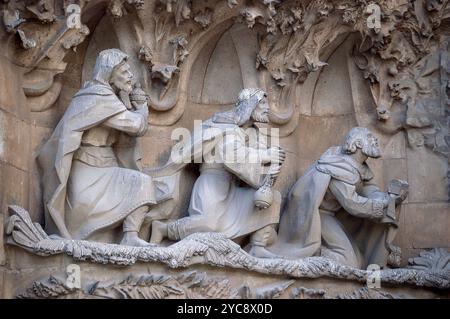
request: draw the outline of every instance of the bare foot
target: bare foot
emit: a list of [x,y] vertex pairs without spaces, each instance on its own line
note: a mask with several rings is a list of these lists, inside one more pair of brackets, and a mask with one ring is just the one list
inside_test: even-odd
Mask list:
[[262,246],[252,245],[250,250],[249,253],[251,255],[255,257],[262,258],[283,258],[281,257],[276,255],[267,250],[266,248]]
[[137,232],[125,232],[122,240],[120,244],[121,245],[131,246],[138,247],[154,247],[155,245],[144,240],[139,238]]
[[164,238],[168,237],[168,228],[166,223],[157,220],[152,222],[152,232],[150,242],[155,244],[159,244]]

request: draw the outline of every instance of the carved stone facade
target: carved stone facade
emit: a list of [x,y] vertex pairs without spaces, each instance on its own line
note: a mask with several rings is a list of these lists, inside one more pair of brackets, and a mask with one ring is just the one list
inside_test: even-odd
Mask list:
[[[8,1],[0,3],[2,22],[0,30],[0,181],[0,297],[11,298],[449,298],[450,285],[449,258],[450,240],[450,2],[446,0],[274,0],[56,0]],[[210,142],[219,136],[232,136],[233,145],[251,140],[250,128],[271,142],[243,147],[238,152],[254,153],[256,160],[248,165],[235,164],[207,165],[183,154],[183,165],[175,166],[172,154],[179,149],[179,129],[195,134],[187,148],[222,149],[228,142]],[[96,171],[117,178],[92,192],[86,197],[74,197],[75,176],[95,176],[75,169],[72,161],[80,161]],[[119,143],[116,131],[127,133],[126,141],[143,156],[124,166],[115,149],[116,164],[106,166],[91,158]],[[91,216],[74,225],[71,211],[93,216],[105,197],[108,203],[120,197],[118,189],[129,189],[135,185],[132,195],[121,194],[126,203],[100,222]],[[382,267],[377,274],[381,289],[366,284],[373,274],[368,267],[372,262]],[[55,205],[55,189],[47,190],[52,183],[70,188]],[[346,254],[341,259],[329,248],[336,238]],[[53,157],[46,151],[55,139],[63,143]],[[132,75],[133,91],[126,91],[127,81],[122,74]],[[370,155],[364,147],[378,148],[383,156]],[[95,227],[106,232],[80,232],[90,218],[86,230]],[[55,212],[58,204],[66,207],[59,221]],[[45,166],[55,169],[58,180],[46,173]],[[293,242],[299,253],[292,258],[288,253]],[[81,277],[81,282],[73,284],[70,270]],[[118,185],[118,175],[127,187],[110,189]],[[201,120],[202,137],[194,137]],[[102,51],[106,62],[97,68]],[[368,191],[367,184],[379,186]],[[340,231],[351,234],[343,239]],[[200,214],[205,222],[196,222]]]

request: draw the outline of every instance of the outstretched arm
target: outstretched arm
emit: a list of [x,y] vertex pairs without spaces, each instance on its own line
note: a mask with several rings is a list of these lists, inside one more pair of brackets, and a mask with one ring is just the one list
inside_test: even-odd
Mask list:
[[331,191],[338,201],[342,206],[348,213],[357,217],[364,218],[379,218],[383,217],[383,210],[388,205],[387,201],[376,199],[372,199],[365,197],[359,195],[356,191],[356,186],[334,179],[332,179],[329,186]]

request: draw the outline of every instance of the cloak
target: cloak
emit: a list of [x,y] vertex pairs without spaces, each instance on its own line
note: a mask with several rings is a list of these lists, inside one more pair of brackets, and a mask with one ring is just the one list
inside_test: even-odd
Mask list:
[[[67,184],[71,170],[73,155],[80,148],[83,132],[103,122],[109,118],[127,110],[125,106],[118,98],[109,85],[95,82],[80,90],[73,98],[66,111],[49,139],[42,147],[37,157],[38,163],[42,173],[44,206],[45,212],[45,230],[51,234],[58,234],[65,238],[72,238],[65,222]],[[119,141],[113,149],[120,167],[139,170],[141,157],[139,153],[138,140],[120,132]]]
[[[185,212],[181,209],[186,201],[191,204],[188,211],[192,211],[192,206],[195,205],[192,196],[192,189],[183,188],[184,191],[178,186],[180,182],[182,169],[191,163],[205,163],[204,154],[210,154],[213,149],[228,135],[241,134],[241,128],[237,125],[233,123],[216,123],[211,119],[203,123],[201,131],[195,131],[188,140],[180,142],[173,146],[171,155],[168,160],[163,166],[154,168],[147,168],[143,171],[152,177],[158,192],[160,182],[164,193],[170,195],[169,199],[151,209],[152,219],[164,219],[175,220],[185,216]],[[259,188],[263,182],[265,171],[265,167],[259,163],[241,163],[237,161],[222,162],[226,170],[237,175],[241,179],[254,188]],[[255,227],[268,218],[264,215],[270,215],[269,219],[273,219],[272,208],[259,213],[260,221],[253,223],[251,227]],[[280,213],[276,213],[276,220],[270,223],[278,223]],[[198,178],[193,187],[198,189],[200,184]],[[205,180],[207,176],[199,177],[199,178]],[[252,208],[253,206],[253,194],[252,197]],[[240,193],[234,190],[234,193]],[[232,200],[231,196],[228,200]],[[200,203],[197,199],[196,203]]]
[[[361,165],[350,161],[344,156],[340,155],[340,147],[332,147],[321,156],[293,186],[289,193],[285,209],[281,216],[277,240],[267,249],[278,255],[293,259],[297,259],[321,254],[321,222],[319,209],[332,178],[354,185],[363,182],[368,182],[374,177],[370,169],[365,163]],[[374,223],[370,220],[355,217],[343,212],[341,216],[336,215],[344,225],[345,230],[350,234],[352,243],[358,247],[363,266],[368,264],[375,263],[382,266],[386,264],[388,253],[384,238],[387,225]]]
[[[202,126],[201,134],[193,134],[188,141],[177,143],[172,149],[172,153],[168,161],[161,167],[146,169],[144,171],[154,178],[166,177],[175,175],[188,164],[193,163],[204,163],[203,154],[209,154],[224,137],[228,134],[239,134],[241,129],[237,124],[215,123],[211,119],[204,122]],[[227,170],[239,176],[244,181],[254,188],[260,187],[263,181],[265,169],[261,163],[240,163],[240,161],[230,161],[228,162],[224,160],[223,164]]]

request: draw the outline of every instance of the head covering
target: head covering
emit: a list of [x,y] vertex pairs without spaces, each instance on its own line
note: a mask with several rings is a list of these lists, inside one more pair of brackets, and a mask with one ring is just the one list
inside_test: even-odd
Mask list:
[[100,52],[97,58],[93,73],[93,80],[109,86],[109,81],[111,77],[113,69],[118,65],[123,62],[128,60],[128,55],[118,49],[107,49]]
[[231,110],[214,114],[212,121],[215,123],[225,123],[230,124],[243,125],[250,117],[252,113],[256,107],[263,98],[267,96],[265,92],[261,89],[257,88],[245,88],[239,93],[238,100],[235,105],[235,109]]

